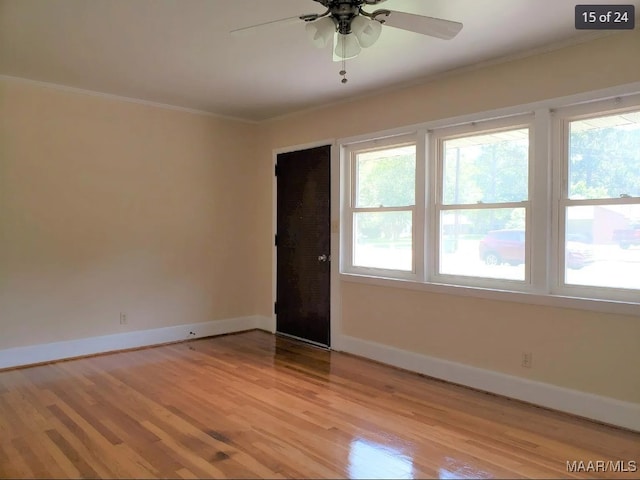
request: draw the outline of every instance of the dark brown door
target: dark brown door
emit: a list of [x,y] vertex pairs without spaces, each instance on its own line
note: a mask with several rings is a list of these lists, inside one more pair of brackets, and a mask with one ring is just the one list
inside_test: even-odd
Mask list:
[[319,344],[329,346],[330,340],[330,149],[330,145],[311,149],[277,155],[277,179],[277,289],[276,298],[277,332]]

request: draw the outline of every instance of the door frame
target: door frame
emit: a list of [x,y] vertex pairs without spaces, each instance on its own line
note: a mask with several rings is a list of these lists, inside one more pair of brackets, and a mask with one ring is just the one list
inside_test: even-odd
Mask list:
[[340,185],[340,152],[335,138],[322,141],[274,149],[272,151],[271,171],[273,175],[272,180],[272,233],[271,237],[272,255],[272,309],[270,331],[276,334],[276,315],[273,309],[273,305],[276,301],[277,295],[277,249],[274,242],[277,229],[277,178],[274,173],[278,155],[298,151],[329,145],[331,147],[330,158],[331,175],[330,180],[330,197],[331,201],[330,216],[331,220],[330,227],[330,253],[331,257],[330,282],[330,350],[340,350],[340,341],[342,333],[341,302],[341,291],[339,275],[339,270],[341,257],[340,248],[340,198],[341,194]]

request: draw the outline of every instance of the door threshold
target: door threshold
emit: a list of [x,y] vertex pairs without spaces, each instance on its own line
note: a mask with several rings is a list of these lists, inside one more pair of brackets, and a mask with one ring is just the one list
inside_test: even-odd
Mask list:
[[284,333],[280,332],[275,332],[276,335],[290,339],[296,340],[310,345],[319,348],[326,350],[330,350],[330,346],[328,345],[306,339],[289,334]]

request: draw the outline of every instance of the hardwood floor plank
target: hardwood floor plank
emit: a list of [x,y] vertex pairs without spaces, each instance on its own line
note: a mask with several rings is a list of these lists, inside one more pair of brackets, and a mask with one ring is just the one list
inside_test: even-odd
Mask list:
[[49,429],[45,433],[57,451],[55,458],[58,463],[67,473],[72,472],[70,477],[87,477],[98,478],[98,474],[78,453],[59,432],[54,429]]
[[82,428],[94,430],[94,436],[101,436],[112,445],[118,445],[122,443],[122,439],[104,425],[100,418],[86,407],[86,403],[77,400],[74,396],[63,390],[59,390],[55,393],[56,400],[54,404],[63,409],[68,415],[73,416],[77,415],[74,423],[82,423]]
[[[49,455],[39,449],[37,453],[33,449],[30,442],[24,437],[13,438],[12,443],[15,449],[15,453],[25,460],[25,462],[33,474],[33,478],[44,478],[59,477],[64,475],[63,470],[56,467],[55,463],[51,464],[53,460]],[[0,457],[0,463],[2,460]]]
[[567,461],[609,460],[640,463],[640,434],[611,427],[442,382],[344,354],[330,352],[262,332],[251,332],[0,372],[0,478],[362,478],[637,478],[640,472],[567,471]]
[[200,477],[215,478],[219,478],[223,476],[221,471],[213,465],[208,462],[208,460],[191,451],[174,439],[168,434],[150,422],[145,420],[142,423],[148,430],[155,433],[161,441],[160,443],[166,447],[164,451],[175,460],[176,464],[182,467],[186,467],[192,470]]
[[184,479],[197,479],[200,477],[198,477],[192,472],[189,469],[185,468],[181,468],[176,472],[177,476],[178,477]]
[[3,474],[3,478],[35,478],[35,474],[29,465],[28,460],[15,446],[15,438],[10,441],[4,442],[0,447],[0,470]]

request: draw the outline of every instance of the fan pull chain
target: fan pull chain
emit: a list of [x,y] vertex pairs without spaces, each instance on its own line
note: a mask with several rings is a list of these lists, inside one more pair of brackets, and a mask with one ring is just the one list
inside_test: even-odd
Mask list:
[[345,84],[349,81],[346,77],[347,72],[346,71],[346,58],[345,60],[346,54],[346,47],[344,43],[343,42],[342,48],[343,52],[342,59],[342,70],[338,73],[343,77],[340,83]]
[[341,83],[345,84],[349,81],[348,80],[346,77],[346,70],[344,70],[344,66],[343,68],[339,73],[343,78],[342,77]]

